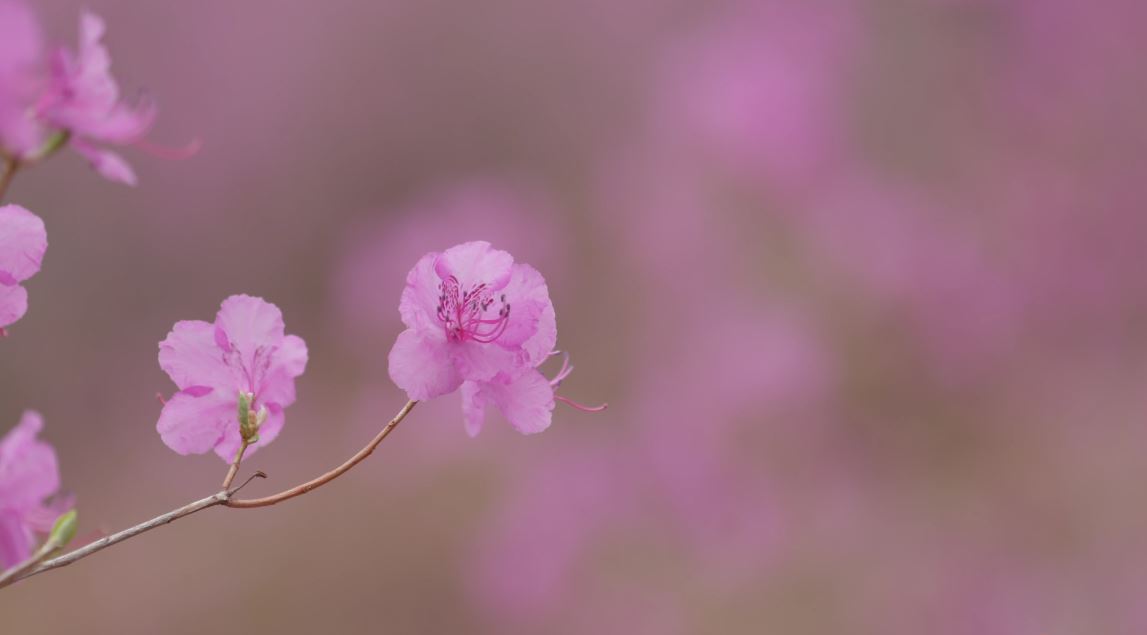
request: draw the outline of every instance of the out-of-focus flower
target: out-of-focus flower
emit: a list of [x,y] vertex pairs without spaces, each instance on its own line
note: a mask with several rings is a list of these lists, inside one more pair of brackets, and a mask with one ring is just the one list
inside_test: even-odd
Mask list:
[[0,330],[20,319],[27,311],[27,291],[19,284],[39,271],[47,246],[47,237],[43,221],[36,215],[18,205],[0,206]]
[[700,157],[708,171],[714,166],[769,185],[789,186],[805,184],[842,156],[846,146],[844,81],[854,46],[856,17],[843,6],[801,3],[757,2],[749,9],[730,13],[706,25],[670,52],[657,91],[652,117],[656,141],[685,156]]
[[242,441],[237,414],[240,391],[250,394],[250,409],[265,418],[258,430],[258,441],[250,445],[248,453],[268,444],[277,437],[284,423],[284,409],[295,401],[295,379],[304,372],[307,360],[307,346],[300,337],[284,334],[284,322],[279,308],[259,298],[237,294],[224,300],[213,324],[198,320],[178,322],[160,346],[159,363],[180,389],[164,405],[157,426],[164,443],[180,454],[203,453],[213,449],[225,461],[232,460]]
[[466,429],[472,436],[481,431],[486,403],[495,405],[516,429],[524,433],[540,432],[550,425],[556,386],[573,370],[567,364],[551,382],[536,369],[551,353],[557,337],[555,313],[543,275],[528,265],[516,263],[508,252],[493,249],[488,242],[474,241],[425,255],[410,272],[400,302],[400,314],[407,329],[400,334],[389,355],[389,370],[392,380],[413,400],[425,400],[462,389]]
[[49,86],[37,107],[38,114],[51,126],[71,133],[73,147],[86,158],[95,170],[109,180],[134,186],[136,179],[134,171],[120,155],[97,147],[97,143],[128,145],[142,141],[154,122],[156,111],[155,104],[148,99],[133,107],[121,99],[118,85],[110,73],[110,56],[100,41],[105,31],[104,21],[93,13],[85,12],[81,15],[79,47],[75,53],[65,48],[60,48],[52,58]]
[[57,459],[54,449],[48,444],[36,438],[43,426],[42,416],[32,411],[26,411],[18,425],[0,440],[0,569],[11,567],[31,556],[35,540],[34,532],[48,532],[57,516],[71,504],[62,500],[52,504],[45,504],[45,500],[55,495],[61,485]]
[[55,50],[45,68],[45,51],[38,23],[29,8],[23,2],[0,2],[0,152],[12,158],[36,161],[69,142],[102,177],[133,186],[137,180],[133,169],[119,154],[103,148],[101,144],[138,146],[158,156],[172,158],[186,157],[198,151],[198,142],[179,149],[157,147],[146,142],[145,137],[155,121],[157,110],[154,102],[146,98],[133,105],[122,99],[119,87],[110,70],[110,56],[101,41],[105,31],[105,22],[95,14],[86,11],[81,15],[79,45],[75,51],[62,47]]

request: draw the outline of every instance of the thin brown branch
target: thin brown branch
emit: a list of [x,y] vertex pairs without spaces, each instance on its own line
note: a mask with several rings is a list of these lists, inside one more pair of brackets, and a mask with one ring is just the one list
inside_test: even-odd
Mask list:
[[30,558],[3,572],[0,576],[0,588],[5,587],[24,577],[31,575],[29,572],[50,555],[59,549],[60,545],[56,536],[52,535]]
[[235,457],[222,483],[221,487],[224,491],[231,486],[238,472],[244,454],[249,445],[248,439],[243,439]]
[[257,499],[239,500],[228,500],[222,503],[228,507],[244,509],[262,507],[273,505],[307,493],[333,480],[349,470],[369,456],[375,449],[409,413],[418,402],[409,400],[398,413],[367,445],[341,465],[322,475],[312,480],[274,495]]
[[65,566],[113,545],[202,510],[221,504],[228,498],[229,493],[224,490],[213,495],[188,504],[147,521],[103,538],[59,557],[46,561],[22,577],[29,577],[53,569]]
[[222,504],[255,478],[266,478],[262,472],[256,472],[241,485],[230,490],[224,490],[210,496],[191,503],[116,533],[95,541],[61,556],[47,560],[19,572],[0,584],[1,588],[19,580],[70,564],[104,549],[146,532],[202,510]]
[[[369,456],[375,449],[411,411],[418,402],[409,400],[403,407],[366,446],[341,465],[311,481],[268,497],[246,500],[233,500],[233,496],[255,478],[266,478],[265,474],[258,471],[238,487],[222,491],[95,541],[61,556],[42,561],[55,547],[47,551],[40,559],[18,565],[17,571],[4,573],[0,588],[25,578],[68,565],[113,545],[197,512],[220,505],[237,508],[252,508],[268,506],[302,495],[331,481],[349,470]],[[242,455],[240,450],[233,467],[236,472]],[[229,480],[235,478],[229,473]]]
[[0,171],[0,201],[2,201],[8,189],[20,166],[20,161],[13,157],[5,160],[3,166],[2,171]]

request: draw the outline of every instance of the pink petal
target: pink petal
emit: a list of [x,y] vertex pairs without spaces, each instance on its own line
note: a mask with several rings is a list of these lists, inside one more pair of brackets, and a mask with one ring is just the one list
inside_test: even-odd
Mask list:
[[31,556],[33,540],[31,533],[25,526],[19,514],[13,510],[0,510],[0,570],[9,568],[25,560]]
[[18,509],[38,506],[42,500],[54,494],[60,486],[60,480],[56,453],[50,445],[36,438],[43,426],[42,418],[35,411],[25,411],[18,425],[0,440],[0,501],[5,507]]
[[515,351],[499,346],[472,341],[450,342],[446,344],[452,363],[461,377],[467,380],[485,381],[492,379],[500,373],[515,374],[522,365]]
[[115,104],[107,111],[82,113],[74,119],[71,128],[88,139],[101,142],[125,145],[141,141],[153,125],[159,110],[153,100],[145,99],[132,107],[122,103]]
[[0,74],[15,67],[25,67],[35,64],[40,58],[43,52],[42,32],[35,15],[27,3],[20,1],[0,2]]
[[194,387],[177,393],[167,400],[157,423],[157,429],[164,443],[179,454],[200,454],[212,449],[223,439],[225,431],[228,427],[238,428],[237,413],[237,393],[230,394],[204,387]]
[[502,347],[521,347],[526,355],[525,364],[532,367],[539,365],[553,351],[557,338],[556,316],[543,275],[527,264],[514,264],[510,281],[503,291],[511,305],[510,319],[506,331],[497,341]]
[[399,310],[403,322],[408,328],[428,330],[434,328],[443,328],[437,317],[440,291],[439,286],[441,280],[433,267],[441,254],[433,252],[424,255],[410,271],[407,276],[406,283],[401,296]]
[[258,390],[258,398],[260,402],[285,407],[291,405],[295,400],[295,378],[303,374],[309,356],[305,342],[297,336],[287,335],[273,355],[266,376]]
[[47,236],[43,221],[37,216],[19,205],[0,206],[0,283],[10,285],[27,279],[39,271],[47,246]]
[[14,285],[10,286],[0,285],[0,327],[6,327],[18,321],[26,312],[28,307],[27,300],[27,293],[24,288],[18,285]]
[[399,335],[389,355],[389,375],[396,385],[407,393],[408,397],[413,400],[424,400],[453,392],[461,385],[463,378],[456,369],[452,359],[448,342],[425,337],[412,329],[407,329]]
[[38,74],[38,65],[43,53],[42,33],[35,15],[26,2],[0,2],[0,149],[20,157],[31,152],[42,143],[43,128],[32,115],[32,106],[41,88],[41,80]]
[[526,435],[543,431],[550,426],[554,404],[554,391],[548,380],[535,369],[530,369],[508,382],[496,381],[483,384],[483,393],[488,396],[515,428]]
[[237,349],[248,370],[254,368],[256,352],[261,348],[280,346],[284,337],[284,324],[281,312],[278,307],[260,298],[246,295],[234,295],[224,301],[216,317],[216,336],[226,349]]
[[513,262],[513,258],[508,252],[492,249],[490,243],[483,241],[474,241],[452,247],[441,254],[435,262],[435,272],[442,281],[453,275],[465,290],[482,283],[497,291],[505,286],[510,279]]
[[462,384],[460,392],[461,394],[465,428],[470,437],[476,437],[481,430],[485,417],[486,400],[482,392],[481,383],[473,381],[467,381]]
[[72,139],[71,146],[87,160],[92,168],[99,174],[110,181],[132,186],[137,185],[137,178],[131,166],[117,153],[99,148],[81,139]]
[[178,321],[170,333],[159,345],[159,364],[177,386],[182,390],[192,386],[208,386],[220,388],[227,387],[234,383],[232,372],[227,366],[224,360],[224,353],[216,343],[214,325],[203,321]]

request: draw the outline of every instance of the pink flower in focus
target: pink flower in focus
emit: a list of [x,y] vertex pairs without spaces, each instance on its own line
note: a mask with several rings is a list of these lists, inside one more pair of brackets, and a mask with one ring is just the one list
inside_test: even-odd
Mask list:
[[31,556],[35,540],[34,532],[49,532],[55,519],[71,504],[44,504],[45,500],[55,495],[61,485],[56,454],[52,447],[36,438],[43,426],[42,416],[32,411],[25,411],[18,425],[0,440],[0,569],[8,568]]
[[225,461],[231,461],[241,443],[237,411],[240,391],[252,394],[251,409],[266,418],[258,431],[258,441],[249,447],[248,454],[274,440],[284,425],[284,409],[295,401],[295,379],[305,371],[308,351],[303,340],[295,335],[285,335],[282,314],[276,306],[261,299],[245,295],[236,295],[224,300],[213,324],[198,320],[178,322],[159,347],[159,364],[180,389],[164,405],[157,426],[164,443],[180,454],[203,453],[213,449]]
[[20,319],[27,311],[27,291],[19,284],[39,271],[47,246],[47,238],[43,220],[19,205],[0,206],[0,330]]
[[52,58],[49,85],[37,108],[39,115],[51,126],[67,131],[72,135],[71,142],[76,151],[85,157],[96,171],[108,180],[132,185],[136,183],[135,172],[119,154],[97,147],[97,143],[127,145],[141,142],[155,120],[156,110],[153,102],[146,100],[136,106],[130,106],[121,100],[118,85],[110,73],[110,56],[100,41],[105,31],[105,25],[102,19],[89,11],[81,15],[79,48],[76,53],[62,47]]
[[399,335],[389,355],[390,378],[413,400],[425,400],[462,389],[463,407],[467,431],[472,437],[480,431],[487,403],[496,406],[516,429],[524,433],[537,433],[549,427],[555,398],[554,389],[573,369],[567,365],[552,382],[536,369],[551,353],[557,337],[555,312],[543,276],[529,265],[515,263],[509,253],[491,248],[489,242],[475,241],[425,255],[410,272],[400,302],[400,314],[407,329]]

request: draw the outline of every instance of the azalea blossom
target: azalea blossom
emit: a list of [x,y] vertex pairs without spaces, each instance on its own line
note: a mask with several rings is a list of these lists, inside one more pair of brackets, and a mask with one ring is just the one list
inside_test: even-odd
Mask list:
[[19,205],[0,206],[0,330],[20,319],[27,311],[27,291],[19,284],[39,271],[47,246],[47,238],[44,223],[39,217]]
[[198,150],[197,143],[181,149],[159,148],[144,139],[156,119],[157,110],[153,100],[143,98],[132,104],[122,98],[118,84],[112,75],[110,55],[101,41],[106,30],[104,21],[92,12],[81,13],[78,47],[74,51],[62,46],[47,56],[36,18],[23,2],[0,1],[0,151],[17,160],[36,161],[68,142],[102,176],[112,181],[132,185],[137,181],[134,171],[122,156],[100,146],[105,145],[134,145],[160,156],[174,158],[189,156]]
[[413,400],[426,400],[462,389],[463,407],[467,431],[473,436],[480,432],[487,403],[496,406],[513,426],[523,433],[537,433],[549,426],[555,401],[555,389],[573,368],[566,365],[553,381],[546,379],[536,368],[552,354],[557,334],[555,313],[543,276],[529,265],[516,263],[508,252],[493,249],[488,242],[474,241],[423,256],[409,273],[398,309],[407,329],[399,335],[389,355],[389,370],[392,380]]
[[178,322],[159,346],[159,364],[180,389],[164,405],[156,426],[165,444],[179,454],[198,454],[213,450],[225,461],[232,461],[242,442],[238,413],[240,391],[248,396],[251,412],[258,412],[264,421],[258,428],[257,440],[249,445],[248,454],[274,440],[284,425],[284,410],[296,400],[295,379],[304,372],[308,356],[305,342],[297,336],[286,335],[281,311],[274,305],[256,297],[237,295],[224,300],[214,323],[195,320]]
[[110,72],[110,56],[101,42],[105,29],[104,21],[94,14],[86,11],[81,15],[79,47],[75,53],[65,48],[57,50],[51,61],[50,81],[37,109],[39,115],[50,125],[70,133],[72,147],[84,157],[100,175],[112,181],[135,185],[135,172],[119,154],[98,147],[98,143],[125,145],[140,143],[155,121],[156,106],[148,99],[133,107],[121,100],[118,85]]
[[17,426],[0,439],[0,569],[8,568],[30,557],[35,545],[35,532],[49,532],[56,518],[70,506],[70,501],[59,499],[46,505],[45,501],[56,494],[61,485],[56,454],[50,445],[36,438],[43,427],[42,417],[34,411],[26,411]]

